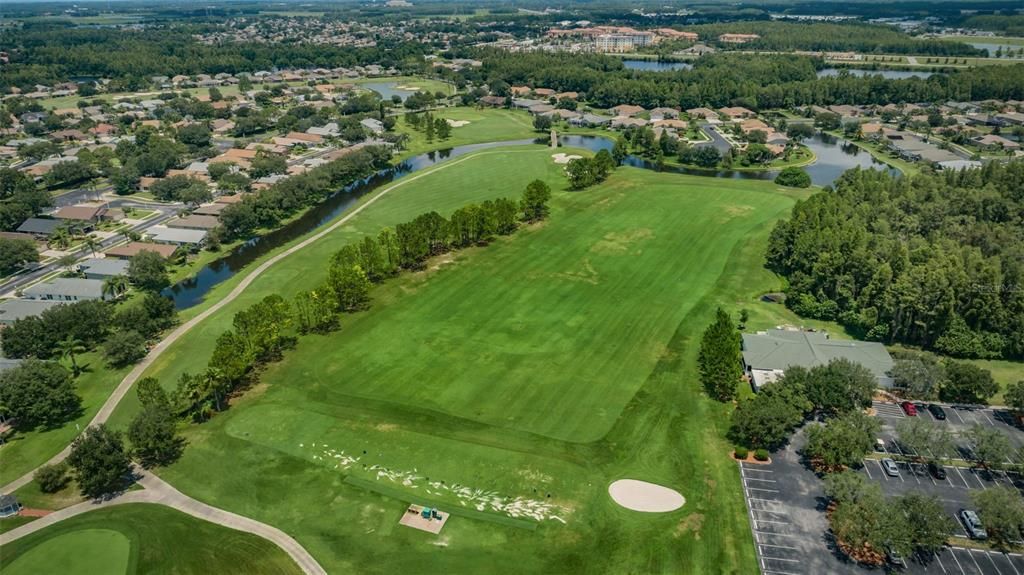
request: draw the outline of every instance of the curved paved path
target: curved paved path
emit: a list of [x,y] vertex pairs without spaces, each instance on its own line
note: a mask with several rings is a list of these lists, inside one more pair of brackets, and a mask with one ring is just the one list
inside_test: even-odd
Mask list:
[[164,505],[198,518],[229,528],[257,535],[274,543],[284,550],[307,575],[326,575],[326,571],[298,542],[281,530],[271,526],[206,504],[185,495],[152,473],[144,472],[138,483],[146,489],[139,491],[130,491],[110,500],[84,502],[57,511],[0,535],[0,546],[9,543],[68,518],[102,508],[131,503],[147,503]]
[[[278,262],[310,245],[347,223],[361,212],[394,189],[451,166],[488,152],[470,153],[463,157],[402,179],[381,191],[340,219],[324,229],[299,243],[272,257],[254,269],[222,299],[196,316],[175,329],[150,350],[146,357],[127,374],[99,410],[90,422],[89,426],[97,425],[107,421],[117,406],[136,381],[152,364],[165,351],[194,327],[233,301],[269,268]],[[0,493],[10,493],[31,482],[35,469],[0,488]],[[70,453],[70,444],[48,461],[44,465],[54,464],[64,460]]]

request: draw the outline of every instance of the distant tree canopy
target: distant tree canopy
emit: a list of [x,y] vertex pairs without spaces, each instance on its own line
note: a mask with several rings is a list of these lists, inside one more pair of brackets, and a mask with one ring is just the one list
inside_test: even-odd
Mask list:
[[408,58],[418,58],[434,49],[430,44],[379,39],[376,46],[361,48],[305,43],[229,43],[213,45],[201,44],[192,37],[193,28],[188,26],[155,26],[143,29],[73,27],[67,23],[54,22],[6,28],[0,35],[0,42],[10,53],[10,62],[0,79],[0,92],[12,85],[30,89],[35,83],[50,84],[76,76],[91,76],[116,79],[116,88],[135,89],[148,85],[148,78],[154,75],[237,73],[279,68],[352,66],[372,63],[387,66],[399,66]]
[[484,67],[471,73],[490,83],[500,81],[513,85],[523,84],[584,93],[588,102],[597,107],[609,107],[625,103],[652,108],[658,106],[683,107],[741,105],[755,109],[838,104],[883,104],[905,102],[965,101],[989,99],[1024,99],[1024,65],[992,67],[984,66],[935,75],[928,78],[886,79],[879,75],[860,77],[847,74],[818,78],[817,71],[826,65],[822,59],[808,56],[738,54],[726,52],[705,56],[696,61],[692,69],[667,72],[639,72],[625,69],[620,61],[606,56],[559,53],[510,53],[499,50],[480,49],[471,53],[484,61]]
[[993,162],[980,169],[898,179],[878,171],[849,171],[840,178],[834,192],[817,194],[795,205],[791,220],[778,222],[769,240],[767,267],[787,277],[790,284],[787,305],[803,316],[839,321],[861,337],[889,343],[900,342],[931,348],[951,356],[990,358],[1024,358],[1024,161],[1002,164]]

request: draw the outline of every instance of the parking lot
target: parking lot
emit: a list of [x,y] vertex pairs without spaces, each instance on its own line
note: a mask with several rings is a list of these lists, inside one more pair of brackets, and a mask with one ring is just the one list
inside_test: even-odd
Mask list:
[[[873,570],[854,564],[836,550],[829,534],[824,509],[826,502],[822,481],[801,462],[799,451],[804,441],[802,430],[796,434],[788,447],[774,454],[770,464],[741,463],[741,473],[762,575],[795,575],[827,573],[844,574],[867,573]],[[888,498],[914,492],[935,496],[954,519],[960,509],[973,508],[971,493],[998,485],[1024,486],[1024,478],[1014,472],[989,472],[954,466],[945,466],[946,480],[937,480],[923,464],[898,462],[899,476],[891,477],[884,473],[877,459],[869,458],[860,470],[869,480],[878,483]],[[917,560],[909,561],[905,573],[915,573],[1024,575],[1024,556],[1016,553],[1007,554],[952,545],[923,563]],[[958,451],[948,457],[958,458],[970,453],[970,445],[959,437],[976,424],[996,427],[1005,433],[1013,446],[1024,445],[1024,431],[1010,424],[1008,415],[992,409],[964,409],[944,406],[948,419],[935,423],[950,426]],[[875,410],[883,425],[882,437],[890,454],[901,454],[900,447],[895,441],[895,427],[905,415],[898,405],[890,403],[875,403]],[[958,519],[954,539],[960,538],[967,544],[966,533]],[[934,418],[924,409],[916,417]]]

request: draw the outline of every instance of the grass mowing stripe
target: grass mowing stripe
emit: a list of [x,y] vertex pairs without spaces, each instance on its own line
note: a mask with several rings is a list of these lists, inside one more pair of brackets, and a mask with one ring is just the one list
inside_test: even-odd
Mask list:
[[530,531],[536,530],[538,523],[506,516],[464,508],[429,497],[415,496],[409,492],[396,488],[386,486],[377,482],[351,476],[346,476],[345,483],[369,490],[400,501],[425,505],[453,515],[480,520]]

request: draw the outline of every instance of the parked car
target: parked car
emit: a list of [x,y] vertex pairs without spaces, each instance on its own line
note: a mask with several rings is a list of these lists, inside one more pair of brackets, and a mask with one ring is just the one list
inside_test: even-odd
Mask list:
[[887,558],[889,563],[895,567],[904,568],[907,566],[905,560],[901,554],[897,551],[888,546],[887,551]]
[[917,411],[916,407],[912,402],[908,401],[903,401],[900,405],[904,412],[908,416],[917,416]]
[[899,471],[898,467],[896,463],[893,459],[889,458],[885,458],[881,460],[881,465],[886,474],[892,477],[899,477]]
[[947,475],[945,470],[943,466],[933,462],[928,463],[928,470],[931,475],[935,478],[939,480],[945,480]]
[[935,419],[940,420],[946,420],[946,414],[944,410],[941,406],[934,404],[929,404],[928,409],[931,414]]
[[971,510],[961,509],[959,513],[959,517],[971,539],[981,540],[987,539],[987,534],[977,514]]
[[886,452],[885,445],[885,441],[880,438],[876,438],[875,449],[876,452],[882,453]]

